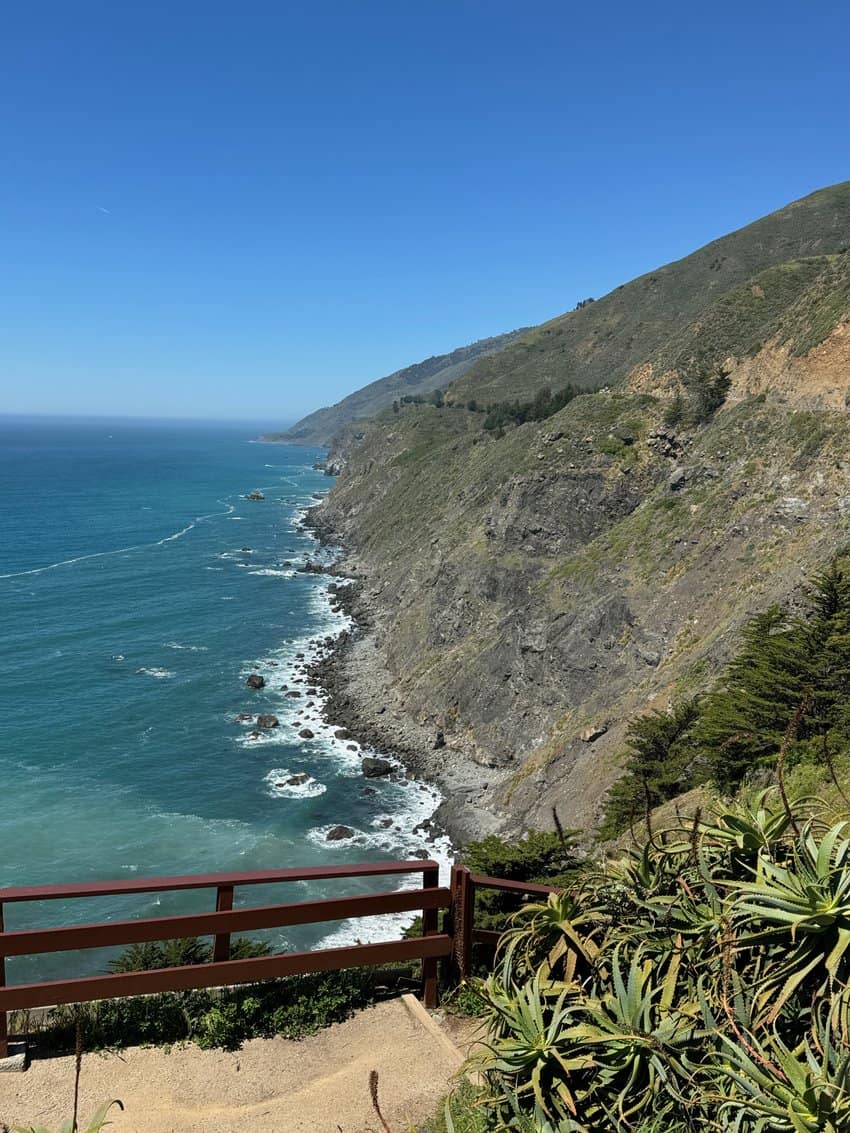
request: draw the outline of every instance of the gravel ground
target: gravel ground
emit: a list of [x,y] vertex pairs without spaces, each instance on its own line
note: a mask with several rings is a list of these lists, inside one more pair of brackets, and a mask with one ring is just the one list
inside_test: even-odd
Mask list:
[[[370,1102],[369,1073],[378,1070],[380,1104],[392,1133],[402,1133],[431,1116],[456,1076],[462,1057],[455,1043],[405,997],[376,1006],[302,1041],[250,1040],[237,1052],[203,1051],[192,1045],[168,1048],[132,1048],[116,1053],[85,1055],[81,1081],[80,1117],[88,1118],[105,1099],[121,1098],[126,1111],[113,1110],[110,1133],[340,1133],[384,1133]],[[71,1115],[73,1086],[73,1057],[35,1061],[26,1073],[0,1076],[0,1124],[42,1124],[53,1130]]]

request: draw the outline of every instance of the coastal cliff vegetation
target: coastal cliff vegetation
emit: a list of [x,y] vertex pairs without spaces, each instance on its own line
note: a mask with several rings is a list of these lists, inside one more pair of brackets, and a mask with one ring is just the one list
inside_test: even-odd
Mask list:
[[[327,461],[339,477],[309,520],[320,535],[344,548],[339,568],[354,579],[347,604],[362,630],[351,635],[337,662],[337,701],[353,730],[401,754],[413,769],[438,781],[448,798],[439,817],[460,842],[498,832],[511,837],[550,826],[553,808],[588,839],[627,820],[636,758],[658,761],[642,805],[655,805],[711,776],[706,756],[685,760],[682,729],[703,734],[718,707],[712,691],[749,633],[777,645],[769,611],[780,607],[792,620],[808,601],[809,585],[850,542],[850,416],[850,183],[821,191],[512,340],[439,389],[441,397],[385,409],[339,434]],[[643,717],[672,735],[645,736],[643,757],[633,746]]]

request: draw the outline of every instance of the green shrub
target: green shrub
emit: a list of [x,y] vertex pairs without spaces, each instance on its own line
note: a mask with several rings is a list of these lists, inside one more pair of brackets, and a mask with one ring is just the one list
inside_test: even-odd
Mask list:
[[225,990],[219,993],[199,990],[107,1001],[54,1009],[34,1035],[41,1052],[63,1052],[74,1049],[78,1021],[81,1029],[81,1040],[86,1050],[117,1049],[131,1045],[164,1044],[190,1040],[205,1048],[218,1047],[233,1049],[247,1038],[277,1035],[295,1039],[310,1035],[328,1025],[348,1018],[354,1011],[419,986],[418,969],[413,965],[390,968],[360,969],[294,977]]
[[503,939],[495,971],[482,986],[489,1017],[489,1035],[472,1061],[484,1080],[473,1105],[460,1093],[459,1113],[488,1115],[471,1128],[517,1133],[590,1133],[613,1128],[678,1133],[701,1128],[733,1133],[844,1133],[850,1124],[850,848],[845,823],[829,825],[829,815],[808,803],[788,804],[773,789],[758,796],[750,809],[739,805],[658,835],[639,850],[599,866],[571,890],[522,908]]

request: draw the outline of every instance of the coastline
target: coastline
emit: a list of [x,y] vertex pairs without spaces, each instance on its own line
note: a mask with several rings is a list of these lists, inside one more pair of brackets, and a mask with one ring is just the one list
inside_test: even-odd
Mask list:
[[323,718],[332,726],[347,731],[355,743],[397,759],[410,777],[435,787],[443,797],[434,814],[417,828],[428,842],[447,836],[454,852],[470,841],[506,830],[509,817],[493,806],[494,790],[508,774],[480,764],[433,729],[415,721],[405,709],[400,691],[386,665],[381,647],[381,611],[374,594],[368,590],[368,569],[323,520],[321,503],[305,509],[303,523],[324,550],[337,556],[325,571],[339,580],[331,584],[329,596],[334,607],[347,616],[351,626],[335,637],[305,671],[312,682],[321,687],[324,694]]

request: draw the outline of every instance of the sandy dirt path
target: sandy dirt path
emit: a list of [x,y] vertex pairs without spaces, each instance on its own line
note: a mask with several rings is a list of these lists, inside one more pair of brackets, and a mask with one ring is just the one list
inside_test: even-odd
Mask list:
[[[237,1052],[203,1051],[192,1045],[168,1048],[131,1048],[120,1053],[85,1055],[81,1081],[81,1118],[88,1118],[105,1099],[121,1098],[126,1111],[113,1110],[109,1133],[337,1133],[384,1133],[369,1101],[369,1071],[378,1070],[380,1104],[393,1133],[407,1133],[409,1126],[430,1117],[453,1083],[463,1056],[445,1033],[408,996],[376,1006],[305,1040],[250,1040]],[[73,1057],[34,1061],[24,1074],[0,1075],[0,1124],[43,1124],[54,1130],[70,1116],[73,1085]]]

